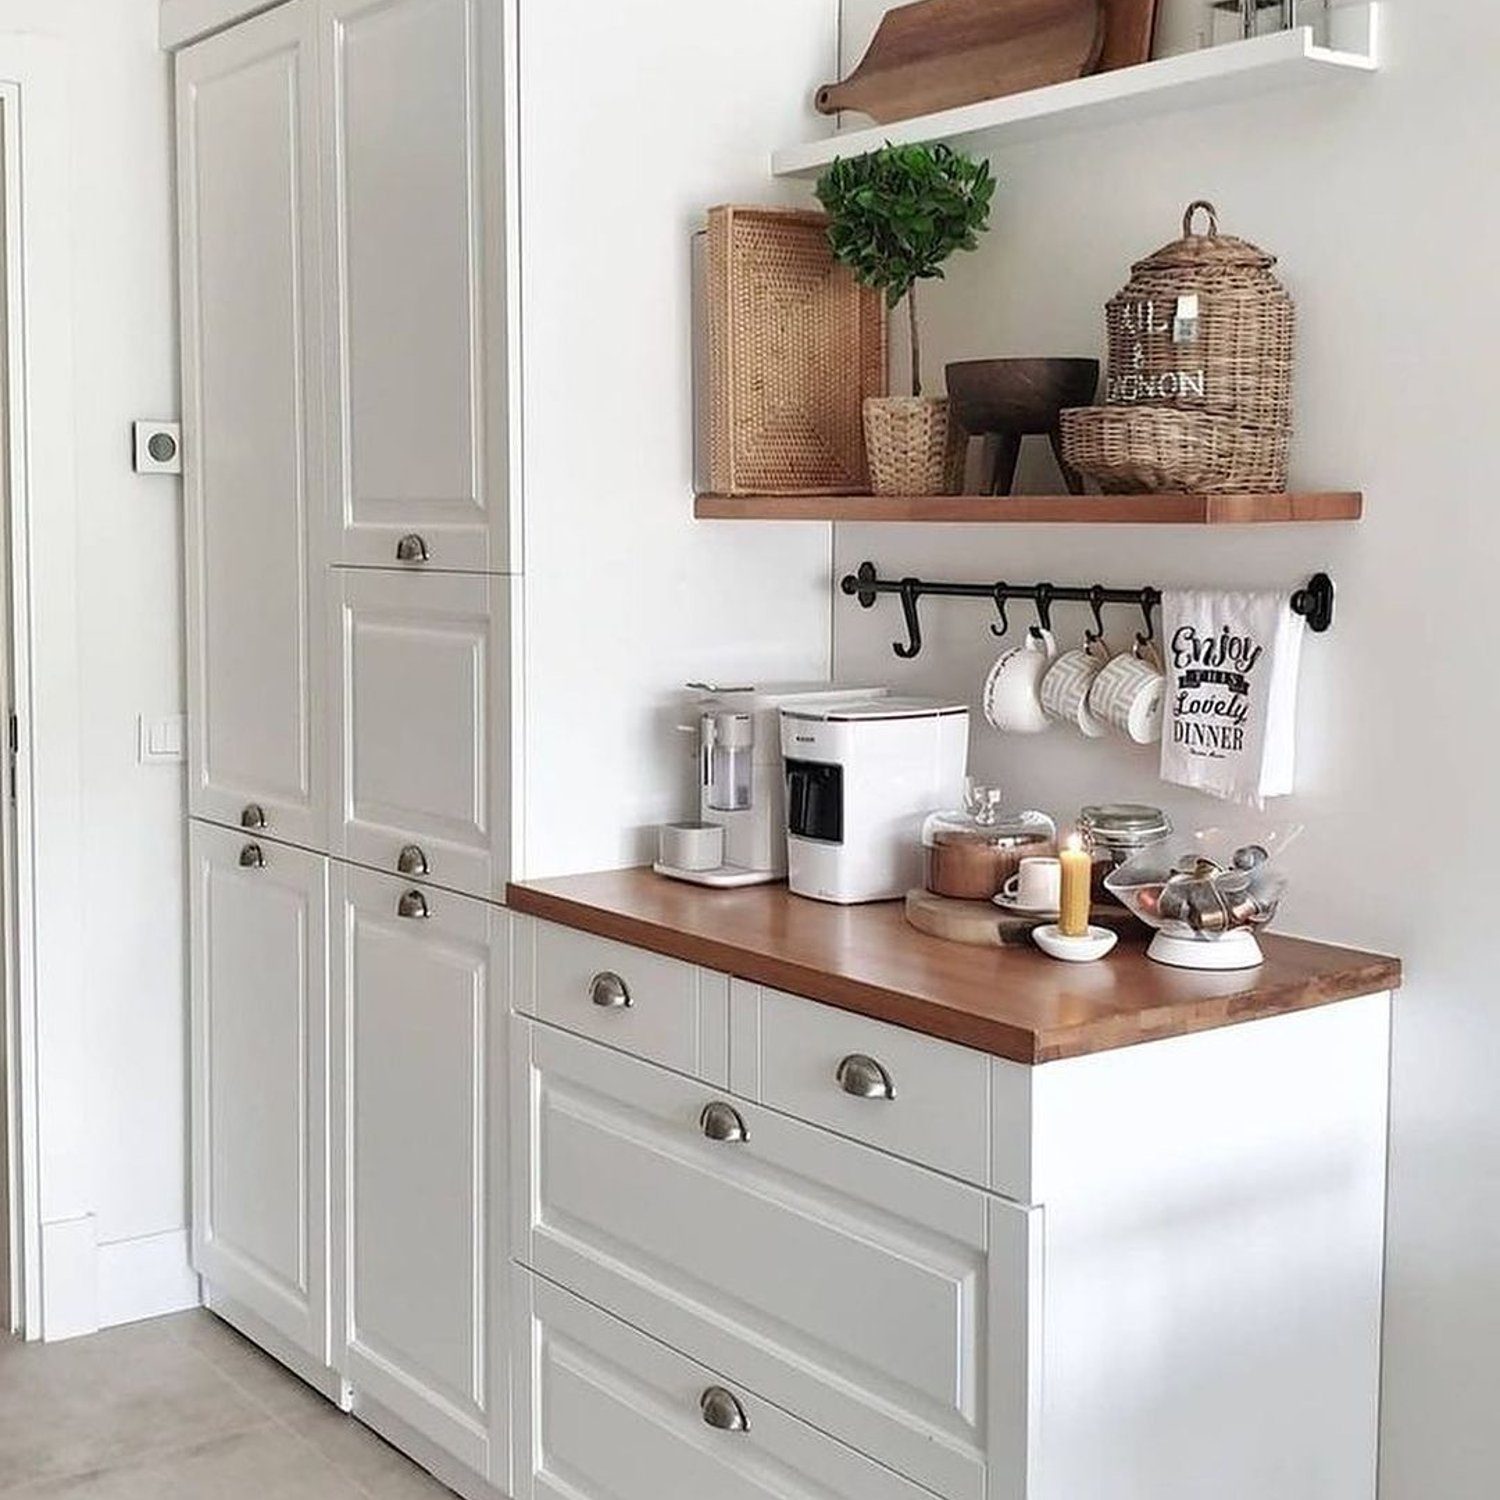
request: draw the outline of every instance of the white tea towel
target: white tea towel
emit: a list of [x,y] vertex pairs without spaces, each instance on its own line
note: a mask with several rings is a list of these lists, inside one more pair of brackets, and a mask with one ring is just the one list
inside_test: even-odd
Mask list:
[[1267,798],[1289,794],[1294,789],[1297,686],[1305,621],[1293,612],[1286,593],[1179,590],[1165,593],[1162,606],[1163,640],[1167,680],[1161,763],[1161,779],[1259,809]]

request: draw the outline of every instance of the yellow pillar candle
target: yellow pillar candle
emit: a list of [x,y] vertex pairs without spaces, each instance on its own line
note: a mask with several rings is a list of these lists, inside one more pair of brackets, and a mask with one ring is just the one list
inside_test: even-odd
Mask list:
[[1081,837],[1076,832],[1069,837],[1061,855],[1061,890],[1059,930],[1063,937],[1084,937],[1088,935],[1090,922],[1093,857],[1084,849]]

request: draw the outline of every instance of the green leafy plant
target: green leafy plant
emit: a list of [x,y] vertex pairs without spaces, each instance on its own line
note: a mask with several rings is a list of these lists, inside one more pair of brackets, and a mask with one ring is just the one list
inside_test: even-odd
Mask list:
[[888,146],[858,158],[836,160],[817,182],[816,195],[831,219],[828,236],[834,255],[865,285],[883,290],[890,309],[907,299],[911,333],[912,395],[922,395],[916,285],[919,280],[942,279],[942,264],[957,250],[976,250],[980,231],[987,229],[990,206],[997,185],[987,161],[971,159],[943,145],[918,145]]

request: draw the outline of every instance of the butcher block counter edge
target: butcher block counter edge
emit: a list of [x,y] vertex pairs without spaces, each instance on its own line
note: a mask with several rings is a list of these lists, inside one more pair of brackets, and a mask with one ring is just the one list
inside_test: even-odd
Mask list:
[[1109,959],[1090,965],[1064,965],[1032,949],[968,947],[920,934],[906,923],[900,902],[841,908],[792,896],[782,884],[721,892],[669,881],[644,868],[510,884],[506,902],[515,911],[804,997],[1024,1064],[1040,1064],[1246,1022],[1397,988],[1403,976],[1398,959],[1300,939],[1264,935],[1266,962],[1259,968],[1230,974],[1168,969],[1145,958],[1145,938],[1124,940]]

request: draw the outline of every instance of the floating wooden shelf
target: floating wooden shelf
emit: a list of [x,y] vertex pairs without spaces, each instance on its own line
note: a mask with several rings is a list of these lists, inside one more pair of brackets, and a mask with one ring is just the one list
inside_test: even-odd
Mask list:
[[1306,523],[1358,521],[1363,515],[1363,495],[1359,492],[1318,492],[1301,494],[1162,494],[1111,496],[814,496],[736,497],[702,494],[695,500],[695,516],[700,519],[987,524],[1095,524],[1226,525]]
[[886,145],[941,141],[983,151],[1184,108],[1227,102],[1299,83],[1311,83],[1375,71],[1378,65],[1375,46],[1377,5],[1335,10],[1334,14],[1352,35],[1363,32],[1364,50],[1340,50],[1315,45],[1311,28],[1297,28],[868,129],[845,131],[814,142],[792,146],[773,153],[772,172],[779,177],[816,176],[837,157],[854,157]]

